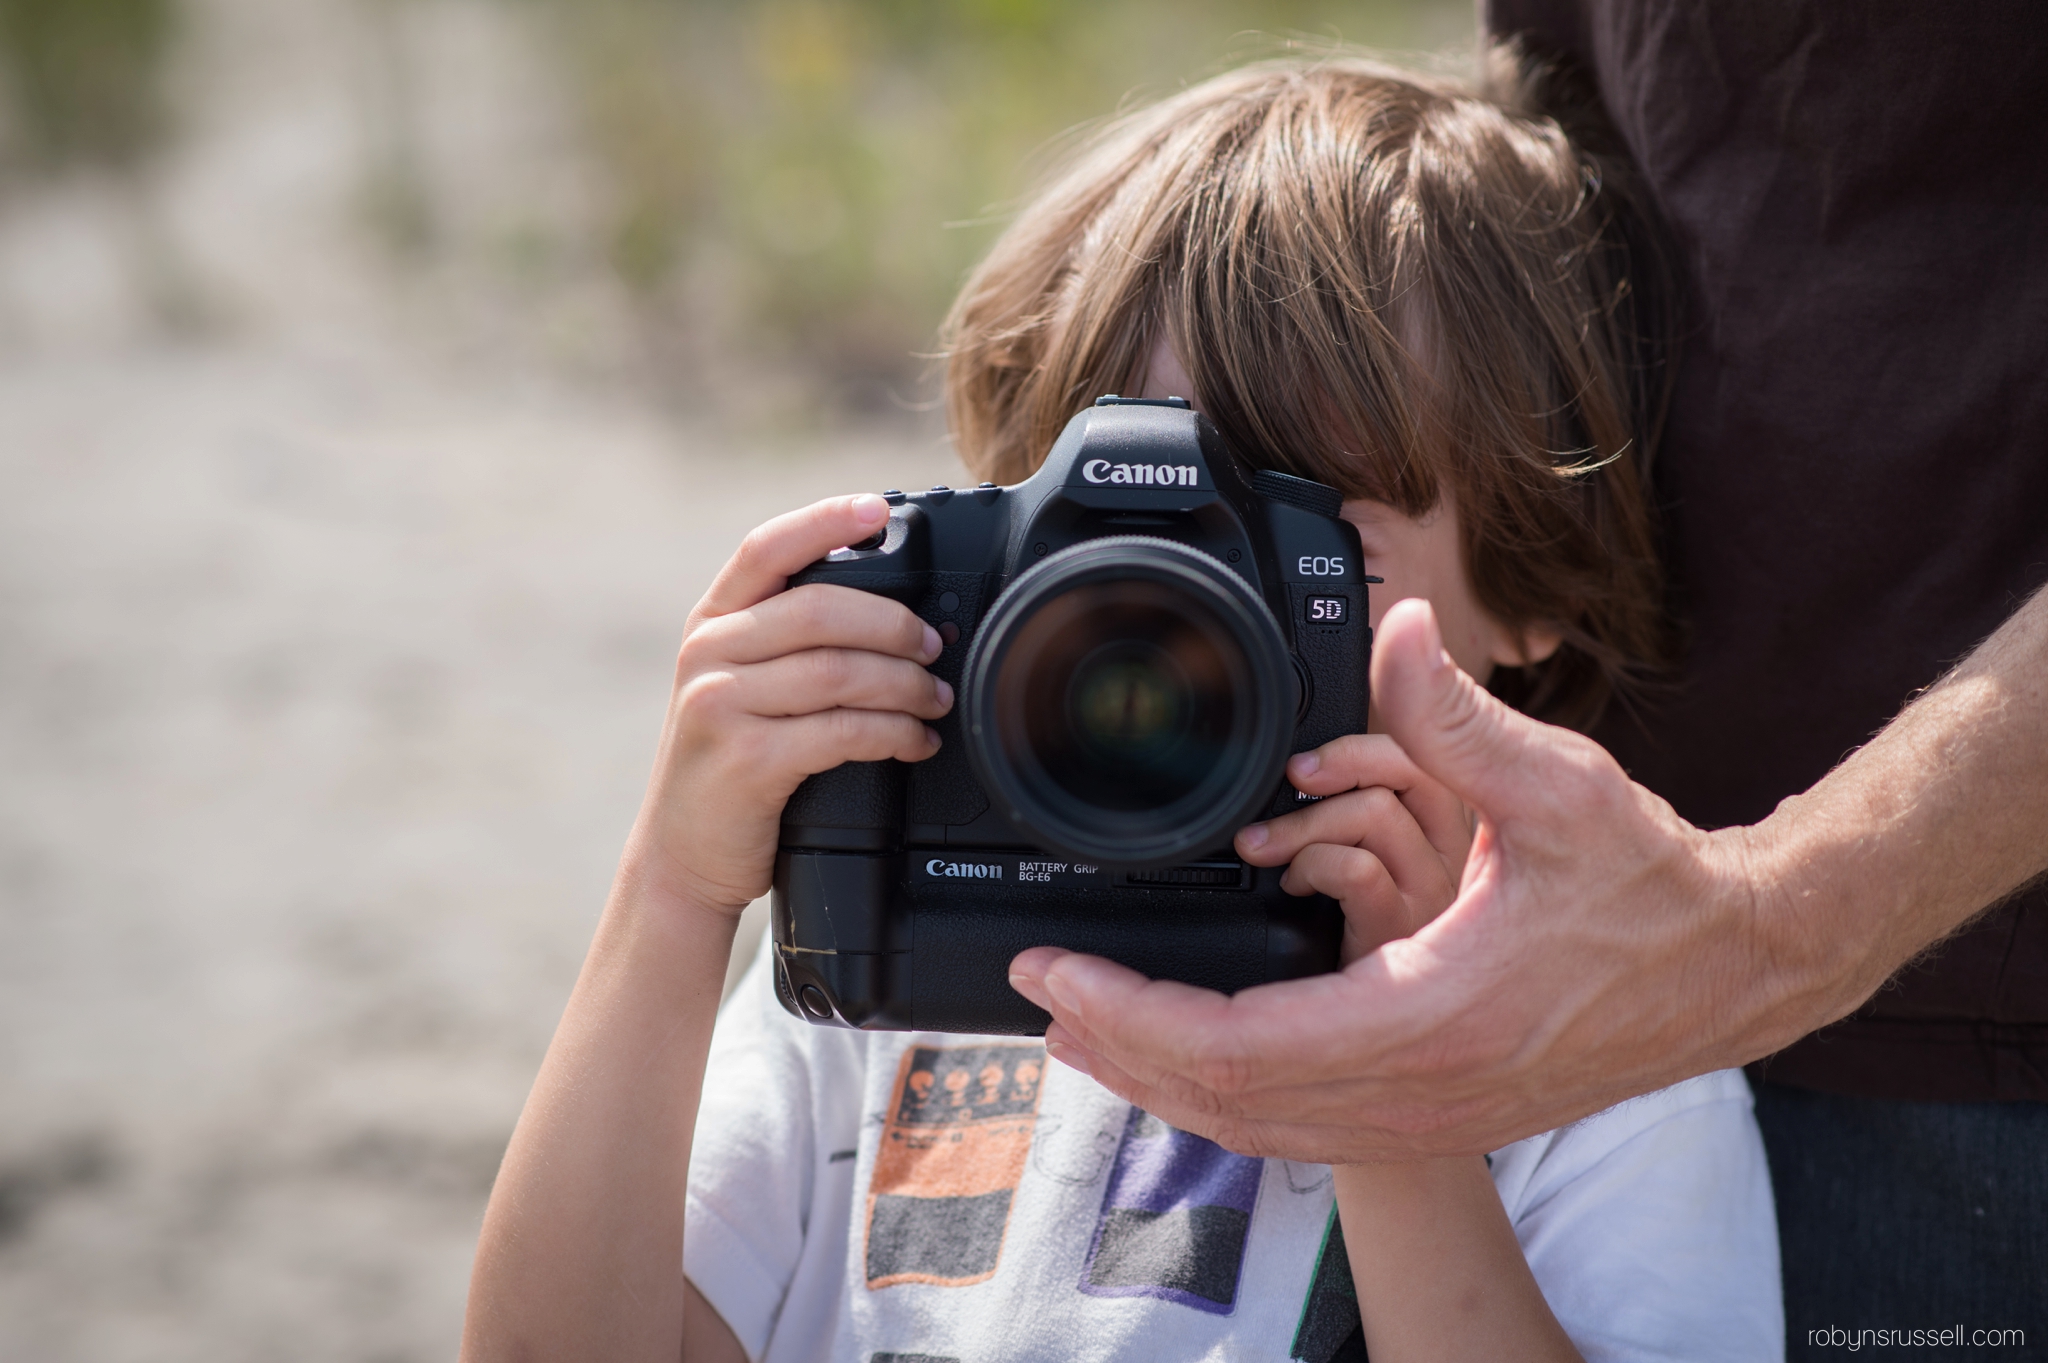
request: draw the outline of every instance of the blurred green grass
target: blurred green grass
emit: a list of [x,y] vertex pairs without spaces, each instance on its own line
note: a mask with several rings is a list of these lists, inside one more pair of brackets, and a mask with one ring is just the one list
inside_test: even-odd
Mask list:
[[172,0],[0,0],[0,83],[6,90],[13,154],[36,166],[50,170],[84,162],[132,168],[160,145],[170,126],[164,99],[164,75],[179,16]]
[[606,258],[653,311],[679,310],[756,360],[815,373],[855,406],[877,405],[905,392],[961,277],[999,231],[1003,214],[1028,188],[1040,152],[1058,136],[1135,98],[1160,93],[1291,40],[1417,50],[1470,45],[1474,19],[1467,0],[1275,0],[761,0],[526,0],[542,9],[574,81],[591,150],[611,187]]
[[[716,400],[734,375],[775,374],[810,414],[884,408],[914,396],[945,305],[1061,135],[1140,99],[1286,45],[1347,43],[1395,51],[1471,50],[1472,0],[606,0],[323,0],[362,26],[391,86],[362,195],[365,228],[416,265],[464,242],[436,240],[432,171],[408,138],[413,86],[436,78],[403,51],[408,17],[481,4],[524,30],[568,102],[595,206],[569,257],[611,277],[630,301],[658,383],[694,404]],[[0,167],[138,169],[170,142],[180,119],[165,97],[182,30],[198,30],[227,11],[199,0],[0,0],[0,84],[6,96]]]

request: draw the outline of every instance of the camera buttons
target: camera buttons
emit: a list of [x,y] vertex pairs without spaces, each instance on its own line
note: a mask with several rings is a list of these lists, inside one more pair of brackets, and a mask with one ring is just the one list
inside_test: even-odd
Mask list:
[[806,983],[798,993],[799,1001],[804,1011],[813,1018],[823,1020],[832,1018],[833,1011],[829,1000],[822,989],[815,984]]

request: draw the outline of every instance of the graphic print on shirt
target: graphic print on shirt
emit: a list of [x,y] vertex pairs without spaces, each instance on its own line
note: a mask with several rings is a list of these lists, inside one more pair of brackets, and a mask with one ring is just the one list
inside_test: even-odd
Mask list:
[[1112,1167],[1100,1218],[1078,1290],[1093,1296],[1151,1296],[1217,1314],[1233,1312],[1247,1238],[1265,1162],[1230,1152],[1204,1138],[1176,1129],[1137,1108],[1132,1108]]
[[1355,1284],[1350,1268],[1337,1209],[1333,1204],[1289,1356],[1304,1363],[1369,1363]]
[[870,1290],[905,1283],[963,1286],[987,1280],[996,1271],[1014,1195],[1030,1148],[1045,1063],[1043,1046],[986,1045],[963,1047],[912,1047],[901,1060],[870,1183],[865,1232],[865,1277]]

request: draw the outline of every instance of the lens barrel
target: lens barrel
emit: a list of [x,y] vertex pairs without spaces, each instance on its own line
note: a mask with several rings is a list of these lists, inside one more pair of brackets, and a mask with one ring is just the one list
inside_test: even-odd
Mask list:
[[998,600],[979,633],[963,673],[962,715],[970,760],[985,789],[1030,837],[1050,849],[1115,870],[1168,866],[1227,845],[1237,829],[1262,811],[1283,772],[1293,735],[1299,681],[1272,613],[1241,577],[1207,554],[1169,540],[1128,536],[1088,541],[1051,556],[1026,571]]

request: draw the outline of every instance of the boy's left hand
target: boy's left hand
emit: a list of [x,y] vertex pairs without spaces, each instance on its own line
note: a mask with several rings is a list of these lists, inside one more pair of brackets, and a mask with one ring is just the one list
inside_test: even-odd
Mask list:
[[1324,893],[1339,901],[1347,918],[1341,957],[1345,966],[1391,940],[1411,936],[1454,901],[1473,839],[1473,822],[1464,805],[1442,785],[1421,772],[1390,736],[1374,734],[1347,736],[1289,760],[1288,779],[1305,794],[1325,797],[1301,810],[1241,830],[1234,845],[1244,859],[1257,867],[1290,863],[1281,884],[1290,894]]

